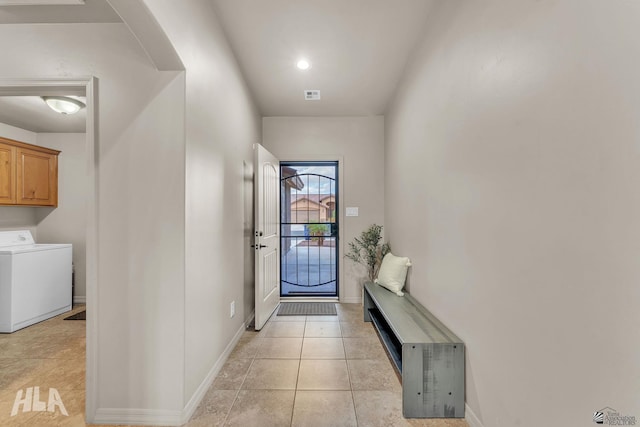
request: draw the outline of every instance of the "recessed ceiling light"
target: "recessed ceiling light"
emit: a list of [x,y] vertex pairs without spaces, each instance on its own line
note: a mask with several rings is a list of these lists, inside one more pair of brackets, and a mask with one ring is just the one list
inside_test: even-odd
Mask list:
[[61,96],[43,96],[42,98],[47,105],[53,110],[59,113],[67,115],[76,113],[86,106],[83,102],[73,98]]
[[300,59],[296,64],[298,69],[303,70],[308,70],[311,66],[310,62],[308,60],[304,59]]

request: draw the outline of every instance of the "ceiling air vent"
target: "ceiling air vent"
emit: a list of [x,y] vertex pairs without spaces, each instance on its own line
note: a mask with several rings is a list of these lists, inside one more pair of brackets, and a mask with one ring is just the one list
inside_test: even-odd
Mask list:
[[321,99],[320,94],[320,90],[305,90],[304,92],[305,100],[319,100]]

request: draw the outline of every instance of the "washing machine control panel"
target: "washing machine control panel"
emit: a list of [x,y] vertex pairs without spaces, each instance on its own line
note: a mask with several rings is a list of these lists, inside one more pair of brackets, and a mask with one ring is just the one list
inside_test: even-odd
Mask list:
[[35,244],[35,242],[31,233],[29,230],[18,230],[16,231],[6,231],[0,232],[0,247],[5,247],[22,246],[26,245]]

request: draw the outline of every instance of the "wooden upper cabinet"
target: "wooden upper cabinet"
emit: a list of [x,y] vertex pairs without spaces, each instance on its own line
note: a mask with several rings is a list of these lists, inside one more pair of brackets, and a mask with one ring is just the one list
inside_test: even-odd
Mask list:
[[16,147],[12,146],[0,141],[0,204],[16,204]]
[[0,204],[7,205],[57,206],[58,192],[58,171],[57,160],[59,151],[11,140],[0,138]]
[[53,154],[24,148],[17,148],[17,204],[26,205],[57,206],[57,154]]

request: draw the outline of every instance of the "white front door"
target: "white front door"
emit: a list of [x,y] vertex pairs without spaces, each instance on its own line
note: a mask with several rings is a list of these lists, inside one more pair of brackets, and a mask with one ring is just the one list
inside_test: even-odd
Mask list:
[[279,160],[259,144],[255,144],[254,155],[255,163],[254,167],[255,173],[255,244],[255,329],[260,330],[278,306],[280,299],[280,263],[279,252],[280,230],[280,187]]

